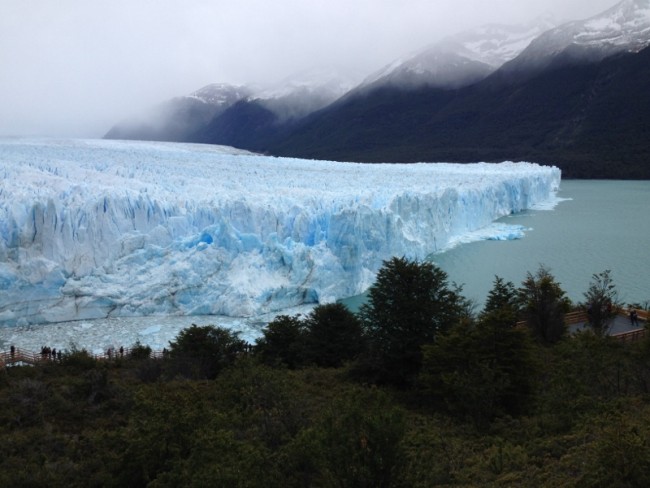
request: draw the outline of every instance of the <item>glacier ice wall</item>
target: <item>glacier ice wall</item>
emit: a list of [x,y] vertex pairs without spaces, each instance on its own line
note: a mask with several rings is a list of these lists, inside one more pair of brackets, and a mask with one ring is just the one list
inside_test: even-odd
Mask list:
[[485,227],[497,218],[552,199],[560,184],[560,170],[529,163],[473,164],[353,164],[265,157],[223,147],[180,144],[108,141],[0,139],[0,325],[13,325],[116,316],[214,314],[241,317],[270,312],[305,303],[321,303],[360,293],[370,285],[383,260],[396,255],[422,259],[466,233]]

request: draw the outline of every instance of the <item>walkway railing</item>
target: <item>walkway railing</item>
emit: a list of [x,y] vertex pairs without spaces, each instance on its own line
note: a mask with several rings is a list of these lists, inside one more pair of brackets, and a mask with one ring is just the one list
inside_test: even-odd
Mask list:
[[588,322],[588,314],[584,311],[576,311],[574,312],[570,312],[565,315],[565,324],[569,326],[581,323]]
[[[573,311],[575,312],[570,312],[566,314],[564,320],[566,325],[568,326],[587,322],[588,320],[587,313],[584,311]],[[517,322],[515,327],[522,328],[527,326],[527,320],[522,320]]]
[[[610,334],[610,336],[623,341],[636,341],[642,339],[646,334],[646,328],[644,327],[635,330]],[[588,314],[584,311],[576,311],[565,314],[565,325],[569,326],[579,324],[587,324],[589,321]],[[636,309],[638,321],[644,321],[647,325],[650,318],[650,312]],[[628,318],[632,309],[618,309],[618,315]],[[516,328],[522,328],[527,326],[527,320],[516,322]]]
[[645,337],[647,332],[646,328],[625,332],[610,335],[619,340],[624,341],[628,341],[628,342],[640,340]]
[[[35,365],[38,364],[45,364],[51,362],[58,362],[64,355],[70,354],[69,350],[65,352],[61,351],[61,355],[49,353],[39,353],[19,348],[14,348],[13,350],[5,351],[0,351],[0,369],[6,365],[23,364]],[[111,350],[101,354],[93,354],[85,352],[91,358],[102,361],[109,360],[115,360],[125,358],[130,358],[134,353],[138,355],[142,353],[141,349],[122,348],[121,350]],[[164,358],[166,351],[151,351],[148,358]]]

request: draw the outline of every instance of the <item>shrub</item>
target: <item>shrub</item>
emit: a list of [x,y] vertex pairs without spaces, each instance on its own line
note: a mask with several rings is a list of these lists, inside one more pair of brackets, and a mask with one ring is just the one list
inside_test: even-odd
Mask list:
[[304,321],[305,327],[305,362],[322,367],[339,367],[345,362],[356,358],[364,348],[363,330],[359,319],[342,304],[336,303],[316,306]]
[[256,352],[263,362],[268,365],[284,365],[292,369],[296,368],[304,364],[304,349],[305,327],[299,315],[294,316],[280,315],[270,322],[263,331],[263,336],[257,339],[255,349]]
[[176,372],[189,377],[214,379],[224,367],[234,363],[238,356],[245,351],[246,342],[238,338],[238,334],[227,329],[210,325],[206,326],[198,326],[192,323],[192,326],[181,331],[174,341],[169,341],[170,349],[171,367],[176,368]]

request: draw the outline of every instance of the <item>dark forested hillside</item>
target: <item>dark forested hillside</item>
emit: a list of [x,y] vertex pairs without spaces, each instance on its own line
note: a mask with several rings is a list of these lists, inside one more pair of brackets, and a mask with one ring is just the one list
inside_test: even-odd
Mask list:
[[525,160],[558,165],[566,177],[607,178],[650,178],[650,94],[646,88],[650,83],[650,48],[636,54],[621,54],[596,63],[573,61],[569,55],[559,56],[544,70],[531,77],[499,71],[478,84],[458,90],[424,89],[409,91],[387,88],[345,99],[305,119],[300,126],[262,149],[276,155],[355,161],[389,161],[394,162],[439,161],[465,162],[474,161]]
[[238,102],[221,114],[213,118],[207,126],[193,135],[191,141],[232,146],[252,150],[263,150],[280,129],[281,125],[277,115],[256,101],[246,101]]

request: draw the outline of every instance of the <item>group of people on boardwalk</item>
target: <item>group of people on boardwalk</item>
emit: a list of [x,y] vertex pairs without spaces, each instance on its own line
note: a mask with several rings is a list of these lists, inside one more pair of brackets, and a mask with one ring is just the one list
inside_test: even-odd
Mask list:
[[124,347],[122,346],[121,345],[117,352],[114,348],[115,347],[109,347],[106,352],[106,357],[109,359],[117,358],[119,353],[120,358],[124,356]]
[[41,355],[43,360],[61,360],[62,354],[61,350],[56,351],[56,348],[51,348],[48,346],[43,346],[41,349]]

